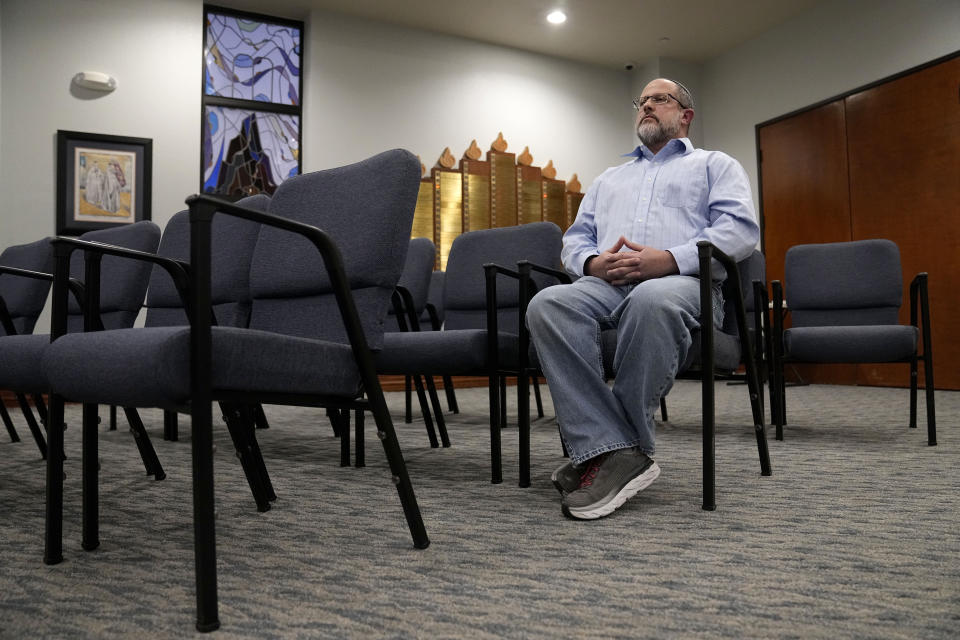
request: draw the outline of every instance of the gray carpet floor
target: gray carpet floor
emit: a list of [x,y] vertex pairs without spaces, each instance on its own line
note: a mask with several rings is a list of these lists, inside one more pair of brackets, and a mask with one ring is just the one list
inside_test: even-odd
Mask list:
[[[788,389],[789,425],[784,442],[769,437],[774,476],[761,478],[745,387],[717,384],[717,511],[701,511],[700,384],[680,381],[668,397],[670,421],[659,426],[657,459],[663,470],[658,481],[606,520],[584,523],[564,519],[548,475],[563,461],[548,392],[546,414],[533,427],[533,487],[517,487],[515,427],[504,431],[505,483],[490,485],[485,389],[460,390],[461,414],[447,417],[453,448],[430,449],[422,423],[402,424],[402,394],[387,394],[432,544],[425,550],[414,549],[379,444],[368,421],[367,468],[340,468],[338,443],[322,410],[266,407],[271,428],[258,434],[279,498],[270,512],[257,513],[225,430],[217,429],[218,558],[222,625],[218,638],[957,638],[960,627],[960,440],[957,436],[960,392],[937,392],[939,447],[927,447],[925,425],[907,430],[907,390],[813,385]],[[0,638],[170,638],[195,635],[189,441],[185,423],[181,442],[163,442],[161,413],[142,412],[168,476],[159,483],[145,476],[130,433],[101,431],[101,548],[89,553],[80,548],[79,407],[68,407],[64,563],[52,567],[42,564],[44,466],[24,426],[21,443],[0,442]]]

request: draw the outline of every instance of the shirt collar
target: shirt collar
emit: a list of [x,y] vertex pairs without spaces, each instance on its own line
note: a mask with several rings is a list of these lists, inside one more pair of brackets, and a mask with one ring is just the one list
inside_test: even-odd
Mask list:
[[[694,147],[688,137],[671,139],[661,150],[661,154],[665,151],[669,154],[685,155],[693,151]],[[624,157],[630,157],[651,159],[655,156],[648,148],[641,144],[637,146],[634,150],[624,155]]]

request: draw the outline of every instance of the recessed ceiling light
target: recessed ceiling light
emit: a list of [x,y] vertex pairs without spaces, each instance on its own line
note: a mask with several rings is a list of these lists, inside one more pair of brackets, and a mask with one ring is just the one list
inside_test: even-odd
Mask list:
[[566,14],[560,10],[556,10],[547,15],[547,21],[553,24],[561,24],[565,22],[567,18]]

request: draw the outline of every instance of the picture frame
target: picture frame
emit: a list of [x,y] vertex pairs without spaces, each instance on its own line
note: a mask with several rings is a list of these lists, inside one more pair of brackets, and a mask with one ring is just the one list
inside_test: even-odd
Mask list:
[[151,219],[152,139],[70,131],[58,130],[56,139],[57,153],[56,235],[78,235],[87,231],[118,226]]

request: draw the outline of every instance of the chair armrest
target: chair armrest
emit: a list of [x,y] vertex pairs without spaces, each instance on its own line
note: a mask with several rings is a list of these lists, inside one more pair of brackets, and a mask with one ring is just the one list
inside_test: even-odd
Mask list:
[[[85,252],[85,257],[89,265],[90,256],[97,256],[94,278],[85,278],[88,299],[99,299],[100,289],[99,266],[99,258],[106,255],[155,264],[164,269],[170,276],[183,304],[189,319],[192,312],[188,295],[189,279],[189,267],[187,263],[151,253],[103,243],[84,240],[68,237],[58,236],[51,241],[55,246],[70,247],[70,251],[78,249]],[[103,329],[99,316],[99,308],[90,310],[97,315],[96,322],[101,325],[93,328],[97,330]]]
[[497,306],[497,294],[496,283],[497,275],[502,275],[516,279],[523,283],[519,272],[494,263],[484,263],[483,267],[485,274],[486,294],[487,337],[488,355],[487,362],[499,363],[499,336]]
[[563,284],[572,284],[572,279],[566,271],[555,269],[524,260],[517,263],[518,269],[522,273],[526,272],[528,275],[530,270],[535,271],[556,277]]
[[[5,266],[0,266],[0,273],[14,276],[55,282],[54,274]],[[84,310],[87,297],[84,285],[78,279],[68,277],[65,286],[73,295],[80,307]],[[0,322],[8,335],[16,335],[16,330],[13,324],[4,300],[0,297]],[[51,338],[53,333],[51,329]]]

